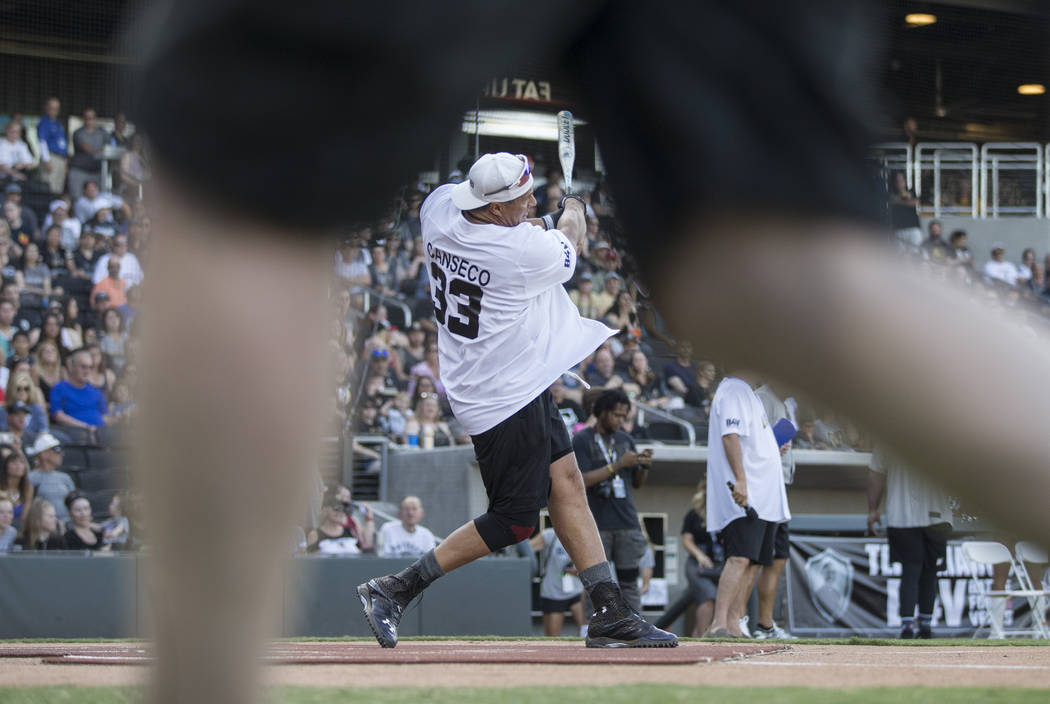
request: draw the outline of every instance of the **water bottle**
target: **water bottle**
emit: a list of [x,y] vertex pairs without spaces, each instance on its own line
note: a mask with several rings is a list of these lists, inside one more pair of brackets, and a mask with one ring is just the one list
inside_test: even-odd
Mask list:
[[422,435],[422,449],[426,450],[430,450],[434,448],[434,427],[430,424],[423,426],[421,431]]
[[409,446],[415,448],[419,447],[419,434],[412,434],[407,436],[407,441]]

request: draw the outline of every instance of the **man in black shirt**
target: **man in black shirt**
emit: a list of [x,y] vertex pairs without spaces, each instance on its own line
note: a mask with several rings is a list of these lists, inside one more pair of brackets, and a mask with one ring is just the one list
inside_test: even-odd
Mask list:
[[583,429],[573,438],[573,447],[587,490],[588,502],[603,542],[607,559],[614,564],[618,582],[625,598],[636,610],[641,611],[641,597],[637,584],[639,572],[638,564],[645,552],[647,542],[641,530],[632,492],[643,487],[648,474],[652,451],[637,453],[634,441],[621,427],[628,414],[630,401],[623,391],[617,389],[604,392],[595,402],[593,412],[597,422],[596,426]]

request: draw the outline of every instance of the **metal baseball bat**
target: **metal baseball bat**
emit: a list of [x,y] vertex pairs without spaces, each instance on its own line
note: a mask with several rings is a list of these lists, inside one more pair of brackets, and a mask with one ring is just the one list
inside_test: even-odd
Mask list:
[[564,110],[557,113],[558,137],[558,148],[559,158],[564,178],[566,194],[572,193],[572,173],[575,157],[574,121],[571,112]]

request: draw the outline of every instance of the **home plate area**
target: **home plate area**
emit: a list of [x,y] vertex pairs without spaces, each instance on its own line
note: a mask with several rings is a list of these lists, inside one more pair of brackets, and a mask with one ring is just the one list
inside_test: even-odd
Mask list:
[[[277,643],[271,646],[265,662],[275,665],[504,663],[509,664],[585,664],[662,665],[715,663],[790,650],[784,645],[717,643],[685,643],[676,648],[646,649],[641,648],[587,649],[581,642],[563,641],[542,642],[538,641],[403,641],[396,649],[381,649],[373,642],[319,642]],[[87,644],[70,643],[66,644],[0,645],[0,658],[39,658],[46,664],[111,665],[145,665],[153,662],[149,650],[143,643]]]

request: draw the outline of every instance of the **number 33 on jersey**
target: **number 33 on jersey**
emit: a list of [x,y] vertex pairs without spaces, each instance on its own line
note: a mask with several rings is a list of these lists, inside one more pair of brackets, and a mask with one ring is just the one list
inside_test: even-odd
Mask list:
[[451,200],[452,185],[443,185],[430,194],[420,210],[421,227],[438,331],[440,375],[455,415],[470,435],[486,431],[533,400],[562,374],[595,350],[614,331],[596,321],[581,318],[563,286],[573,276],[577,256],[568,239],[560,232],[522,223],[514,227],[469,222]]

